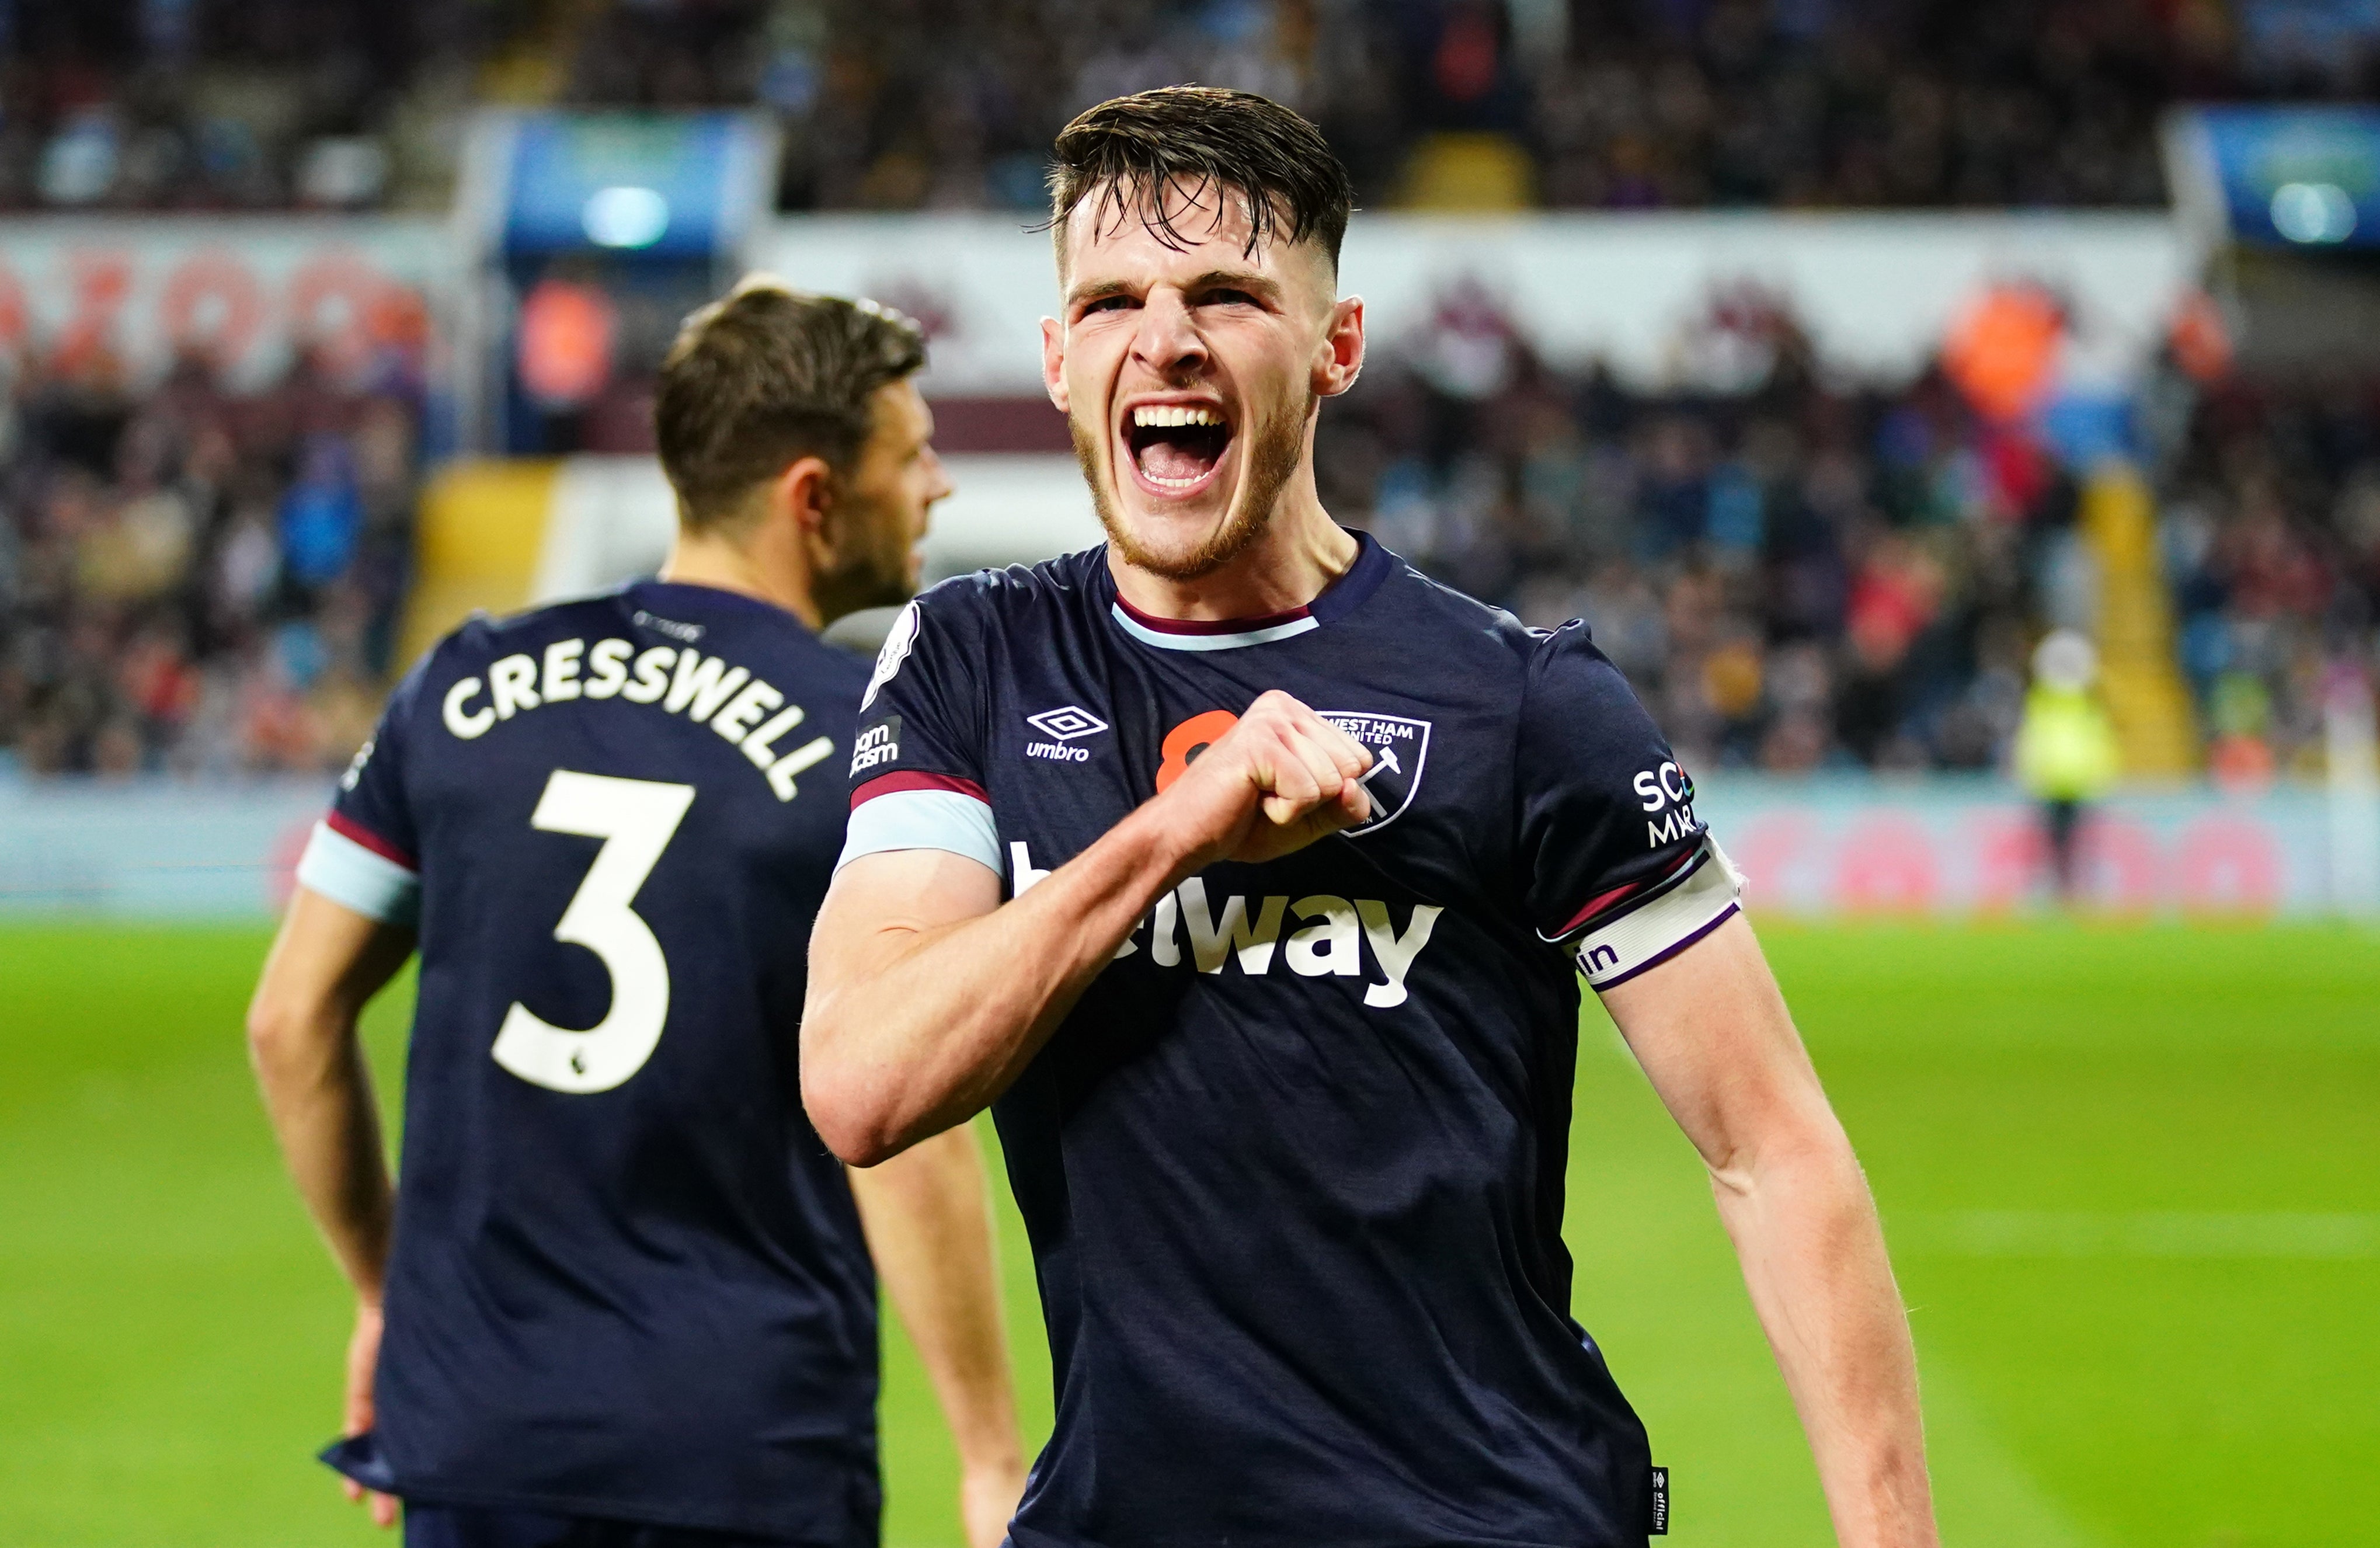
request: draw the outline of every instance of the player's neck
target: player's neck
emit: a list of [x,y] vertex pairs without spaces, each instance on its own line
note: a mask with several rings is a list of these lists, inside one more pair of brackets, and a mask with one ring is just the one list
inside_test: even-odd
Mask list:
[[737,543],[715,534],[688,532],[681,530],[658,577],[665,582],[710,587],[749,596],[784,609],[815,632],[823,626],[823,618],[812,591],[808,571],[797,554],[776,554],[767,542]]
[[1256,542],[1228,565],[1193,580],[1173,580],[1132,566],[1111,545],[1108,563],[1120,593],[1135,609],[1157,617],[1187,621],[1223,621],[1270,616],[1306,606],[1353,567],[1361,551],[1358,542],[1335,523],[1310,493],[1305,499],[1286,501]]

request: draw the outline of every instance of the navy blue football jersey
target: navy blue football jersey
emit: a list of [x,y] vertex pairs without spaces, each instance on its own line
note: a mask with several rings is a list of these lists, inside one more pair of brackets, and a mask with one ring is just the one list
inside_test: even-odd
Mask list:
[[419,922],[419,976],[377,1396],[377,1448],[397,1494],[439,1504],[507,1506],[842,1545],[877,1541],[877,1290],[847,1179],[802,1112],[796,1060],[808,938],[844,835],[848,753],[867,664],[820,640],[781,608],[712,587],[646,582],[503,621],[473,620],[438,645],[400,685],[310,847],[300,882],[374,919]]
[[1608,987],[1681,950],[1735,910],[1735,884],[1693,809],[1693,787],[1644,710],[1579,624],[1544,634],[1427,579],[1366,537],[1353,567],[1307,608],[1243,623],[1184,624],[1142,616],[1119,597],[1103,551],[944,582],[912,605],[880,655],[852,755],[854,816],[844,858],[921,846],[975,857],[1021,893],[1167,786],[1265,689],[1291,692],[1372,750],[1372,815],[1358,827],[1264,865],[1216,864],[1161,896],[994,1111],[1033,1244],[1056,1370],[1058,1417],[1013,1531],[1016,1545],[1638,1544],[1651,1519],[1647,1439],[1594,1345],[1570,1315],[1571,1265],[1560,1234],[1582,967]]

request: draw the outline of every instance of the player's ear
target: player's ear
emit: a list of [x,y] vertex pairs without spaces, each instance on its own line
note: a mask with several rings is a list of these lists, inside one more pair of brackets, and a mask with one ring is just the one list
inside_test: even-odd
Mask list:
[[821,533],[833,498],[832,472],[826,461],[819,457],[805,457],[790,464],[775,480],[771,489],[771,513],[793,521],[800,536],[813,539]]
[[1045,317],[1040,322],[1043,368],[1045,388],[1050,399],[1062,414],[1069,413],[1069,396],[1063,378],[1064,332],[1062,324],[1057,319]]
[[1365,357],[1365,306],[1361,298],[1352,297],[1335,301],[1327,325],[1313,377],[1313,389],[1318,396],[1336,396],[1352,387],[1359,375]]

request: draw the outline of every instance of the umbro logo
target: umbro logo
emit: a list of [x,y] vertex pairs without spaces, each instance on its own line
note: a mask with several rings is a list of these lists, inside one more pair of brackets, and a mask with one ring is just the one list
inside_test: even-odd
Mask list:
[[1085,763],[1090,760],[1089,749],[1068,745],[1075,740],[1110,729],[1107,723],[1077,706],[1070,705],[1026,716],[1027,723],[1054,740],[1027,743],[1025,757],[1068,763]]
[[1029,724],[1060,742],[1070,741],[1110,729],[1107,723],[1077,706],[1069,705],[1026,717]]

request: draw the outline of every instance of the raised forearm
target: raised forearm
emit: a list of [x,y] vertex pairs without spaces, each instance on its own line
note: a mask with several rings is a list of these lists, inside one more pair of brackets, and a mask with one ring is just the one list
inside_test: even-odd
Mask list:
[[[1366,819],[1370,806],[1360,779],[1371,755],[1348,735],[1282,692],[1266,692],[1166,790],[1136,809],[1087,849],[1003,907],[998,903],[996,871],[958,856],[904,860],[914,849],[863,856],[837,875],[812,934],[809,994],[802,1032],[803,1097],[815,1127],[842,1159],[868,1166],[981,1110],[1014,1080],[1161,893],[1210,860],[1263,863]],[[918,898],[902,892],[939,879],[953,896]]]
[[857,1165],[872,1164],[975,1114],[1007,1088],[1186,862],[1185,848],[1146,807],[1016,899],[976,917],[885,940],[844,941],[836,935],[832,897],[813,950],[811,1001],[804,1020],[805,1098],[814,1121],[835,1152]]
[[1925,1459],[1913,1353],[1905,1314],[1890,1270],[1872,1199],[1847,1141],[1829,1121],[1791,1142],[1775,1145],[1742,1167],[1718,1166],[1711,1174],[1721,1216],[1736,1247],[1755,1305],[1809,1438],[1839,1540],[1844,1548],[1932,1548],[1937,1542]]

